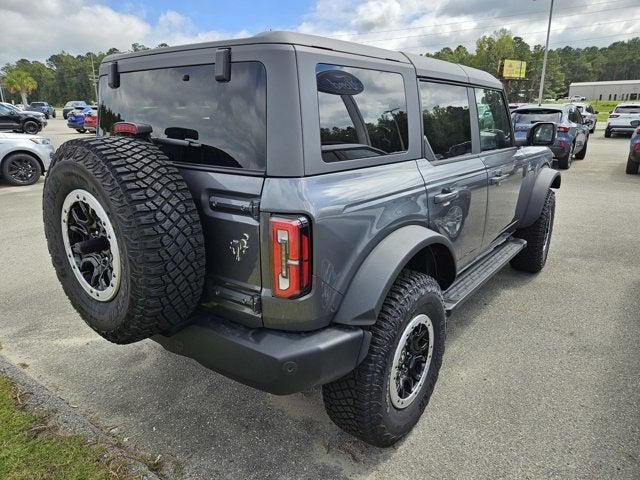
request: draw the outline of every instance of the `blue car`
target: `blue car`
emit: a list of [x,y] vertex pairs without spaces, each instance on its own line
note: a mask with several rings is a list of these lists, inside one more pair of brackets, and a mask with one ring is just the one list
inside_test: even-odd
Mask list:
[[94,114],[97,110],[97,106],[87,106],[83,107],[77,107],[73,110],[68,113],[67,118],[67,127],[74,129],[80,133],[84,133],[88,130],[92,128],[85,125],[85,118],[90,114]]
[[542,105],[528,105],[515,109],[512,113],[512,120],[514,128],[516,143],[521,144],[526,143],[527,133],[533,125],[539,122],[554,122],[557,126],[557,134],[555,143],[550,147],[560,169],[568,169],[573,158],[582,160],[586,155],[589,136],[589,126],[584,123],[583,118],[578,108],[572,104],[544,104]]
[[630,145],[630,149],[629,156],[627,161],[626,172],[628,174],[637,174],[640,169],[640,120],[631,121],[631,125],[636,128],[635,129],[632,135]]

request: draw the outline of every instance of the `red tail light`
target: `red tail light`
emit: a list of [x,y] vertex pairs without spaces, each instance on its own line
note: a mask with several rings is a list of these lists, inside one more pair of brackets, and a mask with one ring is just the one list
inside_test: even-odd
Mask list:
[[570,131],[570,127],[568,126],[562,125],[558,125],[557,130],[558,132],[567,133]]
[[311,248],[310,228],[309,221],[304,217],[291,218],[277,217],[272,217],[270,221],[271,254],[272,286],[273,295],[277,297],[292,298],[300,296],[308,292],[311,286],[311,260],[310,256]]
[[113,125],[112,131],[115,135],[119,133],[124,134],[130,134],[134,135],[138,134],[138,128],[135,123],[123,122],[118,122]]
[[617,118],[621,116],[618,114],[611,114],[610,113],[609,118]]
[[635,145],[634,143],[634,151],[640,151],[640,143],[636,143]]

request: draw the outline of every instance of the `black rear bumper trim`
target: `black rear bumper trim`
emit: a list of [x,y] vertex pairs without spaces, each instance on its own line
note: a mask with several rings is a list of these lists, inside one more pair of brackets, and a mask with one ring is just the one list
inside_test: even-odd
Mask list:
[[370,340],[370,333],[355,327],[333,326],[310,332],[288,332],[262,328],[250,328],[221,319],[200,317],[196,322],[170,336],[157,335],[151,338],[171,352],[194,359],[204,366],[242,383],[267,392],[279,395],[291,394],[338,379],[354,369],[366,356]]

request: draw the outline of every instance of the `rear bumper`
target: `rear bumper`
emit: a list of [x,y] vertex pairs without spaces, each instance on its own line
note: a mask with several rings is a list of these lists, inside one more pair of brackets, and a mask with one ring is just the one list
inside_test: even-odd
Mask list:
[[194,359],[204,366],[242,383],[267,392],[279,395],[287,395],[330,382],[343,376],[355,368],[364,358],[368,350],[371,334],[359,328],[334,326],[310,332],[288,332],[259,328],[253,329],[221,319],[201,316],[196,322],[170,336],[157,335],[151,338],[171,352]]
[[610,125],[610,124],[605,128],[611,131],[618,132],[633,133],[636,128],[630,125]]

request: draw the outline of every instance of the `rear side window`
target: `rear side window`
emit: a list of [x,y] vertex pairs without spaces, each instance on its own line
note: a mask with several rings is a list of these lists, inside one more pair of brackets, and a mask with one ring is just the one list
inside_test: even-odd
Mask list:
[[325,162],[333,162],[379,156],[407,151],[408,146],[408,126],[404,82],[401,74],[389,72],[324,64],[318,64],[316,68],[322,157]]
[[474,88],[478,118],[480,129],[480,146],[482,151],[485,151],[510,147],[513,145],[512,139],[510,119],[506,105],[501,90]]
[[471,153],[472,146],[471,142],[470,111],[466,87],[430,82],[420,81],[420,93],[423,121],[424,135],[437,159],[444,159]]
[[238,62],[232,64],[230,82],[216,82],[213,64],[120,73],[120,88],[114,89],[108,87],[106,75],[100,78],[99,132],[103,135],[109,135],[114,123],[121,121],[149,124],[153,129],[151,135],[155,142],[173,161],[220,167],[264,170],[266,166],[266,70],[260,62]]

